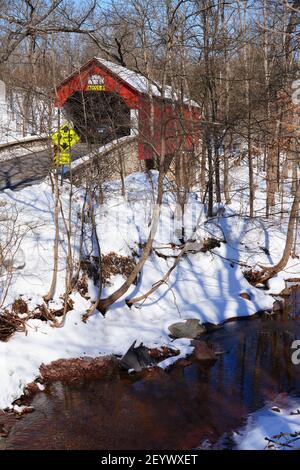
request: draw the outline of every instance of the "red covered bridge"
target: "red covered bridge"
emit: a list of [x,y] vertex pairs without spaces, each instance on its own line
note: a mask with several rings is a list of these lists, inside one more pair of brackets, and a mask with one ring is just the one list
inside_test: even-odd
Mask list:
[[184,151],[192,151],[199,141],[199,108],[196,103],[185,98],[180,100],[170,86],[166,86],[163,99],[159,86],[142,75],[121,66],[100,58],[93,58],[61,83],[56,90],[56,107],[63,108],[64,112],[82,138],[91,142],[105,143],[127,135],[138,135],[138,156],[140,160],[150,159],[161,154],[161,136],[165,135],[166,154],[171,154],[179,148]]

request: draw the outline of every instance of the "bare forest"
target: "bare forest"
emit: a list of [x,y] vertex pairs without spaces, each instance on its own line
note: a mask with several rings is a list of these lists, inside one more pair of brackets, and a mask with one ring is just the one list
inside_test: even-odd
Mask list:
[[[0,450],[13,448],[110,449],[296,449],[300,436],[299,406],[300,383],[299,324],[300,236],[299,217],[300,191],[300,59],[299,48],[300,0],[70,0],[0,0],[0,377],[0,409],[22,420],[0,420]],[[37,404],[42,411],[59,399],[53,391],[58,381],[68,381],[64,396],[75,394],[72,383],[77,380],[85,381],[77,395],[83,419],[92,412],[107,431],[97,431],[89,441],[89,431],[80,427],[81,444],[76,441],[69,418],[64,417],[61,443],[56,442],[38,417],[33,419],[42,436],[33,444],[27,412]],[[99,386],[118,387],[133,425],[126,435],[123,407],[111,421],[110,391]],[[83,398],[91,378],[97,381],[105,405],[101,411],[91,398],[90,409]],[[176,370],[196,370],[202,402],[198,407],[194,382],[176,375]],[[145,387],[138,399],[124,389],[132,374]],[[171,410],[172,400],[156,404],[154,386],[184,405]],[[40,404],[34,396],[45,389],[50,393],[49,403]],[[160,433],[155,429],[159,414],[163,415]],[[50,412],[49,429],[57,422]],[[64,409],[74,413],[74,405],[67,403]],[[179,432],[170,431],[170,422]]]

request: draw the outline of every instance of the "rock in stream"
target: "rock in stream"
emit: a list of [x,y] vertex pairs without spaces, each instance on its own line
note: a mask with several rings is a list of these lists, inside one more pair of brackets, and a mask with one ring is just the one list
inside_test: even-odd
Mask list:
[[168,327],[171,337],[176,338],[183,338],[194,339],[206,333],[223,327],[219,325],[215,325],[211,323],[200,323],[198,319],[188,319],[184,321],[172,324]]

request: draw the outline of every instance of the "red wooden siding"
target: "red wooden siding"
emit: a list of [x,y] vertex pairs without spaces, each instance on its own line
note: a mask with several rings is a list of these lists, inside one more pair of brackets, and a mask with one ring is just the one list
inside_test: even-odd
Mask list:
[[87,91],[88,79],[91,75],[99,75],[104,78],[104,82],[105,90],[98,93],[114,92],[121,96],[129,109],[138,109],[139,113],[138,124],[139,139],[138,150],[138,156],[139,160],[150,159],[160,154],[161,150],[161,136],[163,130],[166,140],[166,154],[174,153],[178,148],[191,151],[199,138],[199,130],[195,130],[195,125],[199,124],[200,116],[197,108],[184,105],[183,113],[179,104],[166,100],[161,100],[158,98],[154,98],[154,112],[152,117],[149,97],[147,95],[140,93],[119,77],[112,73],[96,59],[92,59],[79,70],[64,81],[56,88],[56,98],[55,103],[56,107],[63,107],[68,98],[74,93],[80,91],[90,93]]

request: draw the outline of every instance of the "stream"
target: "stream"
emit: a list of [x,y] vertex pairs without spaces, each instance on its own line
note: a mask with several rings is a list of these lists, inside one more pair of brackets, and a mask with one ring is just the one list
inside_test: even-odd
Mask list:
[[293,365],[291,359],[291,345],[294,339],[300,339],[300,289],[293,291],[286,303],[284,313],[269,315],[256,315],[248,319],[228,322],[223,328],[206,335],[204,339],[217,351],[225,351],[215,363],[209,365],[195,360],[185,367],[178,365],[167,371],[153,371],[131,376],[121,372],[101,380],[77,381],[66,384],[59,382],[53,383],[42,393],[38,393],[31,401],[35,411],[15,420],[7,438],[1,438],[1,449],[133,449],[196,449],[205,439],[215,443],[223,434],[236,429],[245,423],[249,414],[273,400],[280,394],[289,394],[300,397],[300,365]]

